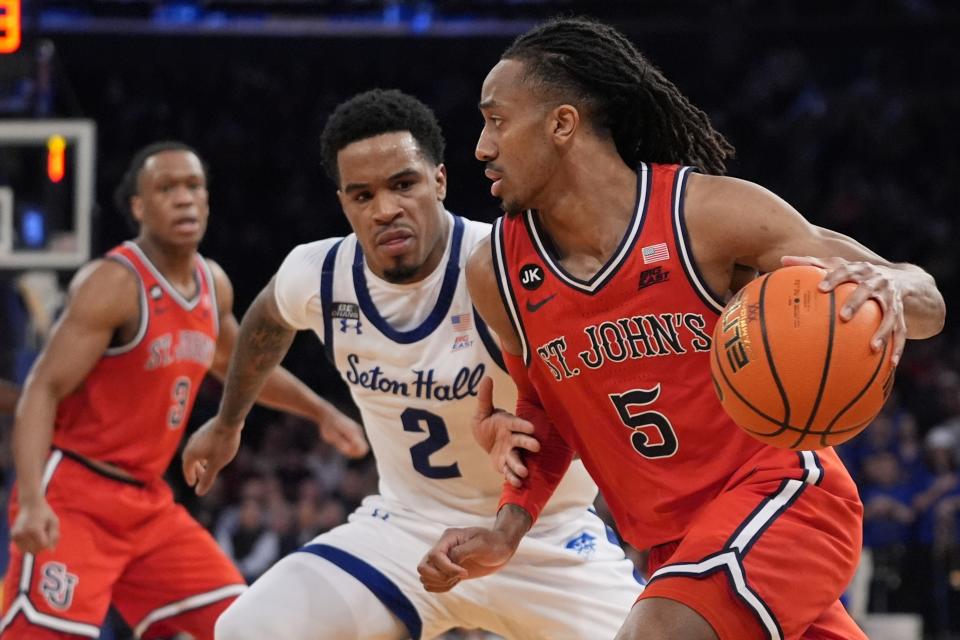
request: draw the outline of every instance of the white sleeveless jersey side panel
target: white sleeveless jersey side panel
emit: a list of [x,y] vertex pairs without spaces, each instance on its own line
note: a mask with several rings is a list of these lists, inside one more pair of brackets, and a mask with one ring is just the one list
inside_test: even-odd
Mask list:
[[[301,245],[290,254],[277,276],[277,299],[284,317],[296,327],[313,329],[322,340],[327,330],[335,363],[360,410],[380,476],[380,492],[393,509],[403,509],[451,526],[487,523],[496,512],[503,478],[492,470],[487,454],[474,442],[469,424],[476,407],[477,386],[485,374],[494,378],[495,405],[512,411],[517,395],[513,383],[491,355],[488,346],[497,346],[473,308],[466,285],[464,267],[472,249],[489,233],[490,225],[451,217],[451,240],[437,272],[415,285],[399,286],[384,282],[364,268],[354,234],[340,242],[334,261],[325,259],[337,240]],[[598,491],[579,461],[575,462],[542,516],[541,526],[549,526],[562,511],[581,511],[590,505]],[[319,289],[324,261],[334,272],[325,302]],[[395,316],[414,310],[414,318],[382,317],[374,299],[381,308],[397,310]],[[324,329],[323,302],[332,312],[331,326]],[[450,255],[452,245],[460,245],[457,255]]]

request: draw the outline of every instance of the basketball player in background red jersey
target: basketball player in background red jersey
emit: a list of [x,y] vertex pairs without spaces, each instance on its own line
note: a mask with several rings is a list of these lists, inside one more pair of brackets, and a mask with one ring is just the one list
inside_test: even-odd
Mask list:
[[862,507],[855,486],[833,450],[802,452],[774,449],[749,437],[726,417],[712,389],[708,359],[713,328],[725,300],[757,271],[771,271],[784,264],[816,264],[827,268],[822,290],[848,280],[859,284],[842,311],[849,318],[868,298],[876,299],[886,312],[873,346],[893,340],[892,358],[899,359],[905,338],[925,338],[941,331],[944,305],[931,277],[914,265],[893,265],[845,236],[810,225],[784,201],[754,184],[720,176],[733,149],[702,114],[614,29],[587,19],[560,19],[518,37],[487,76],[479,104],[486,122],[476,150],[508,215],[495,225],[489,247],[480,245],[468,266],[468,282],[476,307],[500,337],[520,392],[517,413],[531,425],[484,407],[477,419],[515,421],[514,431],[535,433],[540,451],[522,460],[497,448],[494,459],[510,468],[495,528],[448,530],[418,568],[428,590],[445,592],[462,579],[491,573],[507,562],[573,456],[579,455],[602,490],[625,540],[650,552],[651,581],[616,637],[626,639],[865,638],[837,600],[854,572],[860,552]]
[[[198,387],[209,369],[223,377],[237,336],[231,283],[221,268],[198,253],[209,213],[205,169],[195,151],[180,143],[157,143],[137,153],[118,192],[118,205],[129,207],[140,228],[138,237],[82,268],[71,283],[68,306],[27,379],[16,413],[13,438],[17,485],[11,501],[12,557],[4,588],[3,638],[99,637],[99,626],[112,602],[140,638],[160,638],[185,630],[198,640],[212,639],[215,619],[245,587],[242,577],[200,524],[172,501],[172,492],[162,478],[182,436]],[[346,454],[359,457],[368,451],[360,427],[283,370],[277,371],[259,397],[264,404],[318,421],[323,435]]]

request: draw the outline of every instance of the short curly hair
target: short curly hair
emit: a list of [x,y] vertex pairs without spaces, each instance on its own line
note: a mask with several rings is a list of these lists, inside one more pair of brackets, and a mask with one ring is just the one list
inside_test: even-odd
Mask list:
[[433,111],[417,98],[397,90],[386,90],[378,88],[361,93],[338,105],[328,119],[321,135],[321,153],[324,169],[333,182],[339,185],[340,180],[337,158],[338,151],[354,142],[386,133],[409,131],[428,160],[439,166],[443,161],[445,142],[440,126]]
[[207,164],[194,148],[183,142],[172,140],[166,140],[152,143],[138,150],[133,156],[120,182],[116,187],[113,194],[114,204],[117,210],[123,214],[134,232],[139,228],[139,224],[134,221],[130,202],[133,196],[137,195],[139,176],[149,158],[160,153],[168,151],[183,151],[191,153],[200,160],[205,176],[209,183],[209,172]]

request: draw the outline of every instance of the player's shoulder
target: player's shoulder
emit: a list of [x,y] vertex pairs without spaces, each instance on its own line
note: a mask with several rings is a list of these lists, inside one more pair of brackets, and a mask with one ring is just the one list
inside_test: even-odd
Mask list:
[[714,215],[740,209],[746,206],[761,206],[776,198],[775,194],[760,185],[750,181],[730,176],[719,176],[693,172],[689,175],[684,196],[685,201],[684,205],[686,212],[702,212],[706,215]]
[[93,260],[80,267],[71,280],[69,287],[69,291],[72,296],[87,292],[99,296],[111,297],[119,295],[125,295],[136,290],[139,278],[136,272],[131,266],[115,259],[107,257]]
[[205,263],[214,281],[215,286],[219,288],[226,286],[232,286],[228,275],[221,265],[213,259],[206,256],[200,256],[201,260]]
[[460,216],[459,217],[463,224],[463,238],[461,244],[461,266],[465,266],[471,258],[471,256],[479,246],[485,245],[490,236],[492,226],[490,223],[473,220]]
[[79,310],[99,315],[116,316],[124,316],[137,310],[139,298],[139,275],[128,265],[110,258],[98,258],[82,266],[73,277],[68,288],[68,308],[74,311]]
[[342,241],[351,239],[352,235],[345,237],[332,237],[298,245],[293,248],[288,254],[284,262],[287,263],[294,263],[301,267],[318,271],[322,269],[323,264],[332,248]]
[[464,225],[464,244],[471,248],[485,239],[490,234],[492,227],[491,223],[474,220],[461,216],[459,216]]

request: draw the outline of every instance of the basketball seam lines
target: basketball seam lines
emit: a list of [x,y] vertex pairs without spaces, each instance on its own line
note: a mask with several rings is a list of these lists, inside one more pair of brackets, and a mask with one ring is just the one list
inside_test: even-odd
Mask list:
[[776,369],[771,347],[769,343],[765,319],[765,297],[766,289],[772,274],[768,274],[762,281],[759,297],[759,322],[761,330],[761,336],[770,371],[782,400],[784,407],[784,417],[782,421],[778,423],[781,427],[780,431],[768,435],[774,436],[784,432],[789,426],[791,410],[788,397],[782,384]]
[[[844,430],[833,432],[832,428],[844,413],[846,413],[867,391],[871,387],[887,357],[887,348],[885,348],[871,377],[853,399],[845,406],[840,411],[827,426],[821,434],[821,443],[825,445],[827,436],[831,433],[842,433],[851,429]],[[891,341],[888,340],[888,348]],[[866,422],[872,421],[872,418]]]
[[781,431],[772,434],[768,434],[743,427],[745,430],[762,435],[776,435],[784,430],[799,431],[803,428],[785,423],[777,420],[752,404],[747,398],[742,395],[732,383],[723,367],[717,350],[714,350],[714,357],[718,368],[729,390],[733,392],[739,400],[758,415],[763,418],[774,424],[782,427]]
[[[798,447],[811,432],[811,427],[818,411],[823,397],[827,379],[829,375],[832,353],[835,337],[836,308],[835,291],[831,290],[829,293],[829,322],[828,341],[824,365],[822,371],[821,380],[816,398],[806,425],[801,433],[791,447],[794,449]],[[821,440],[827,435],[823,434]]]

